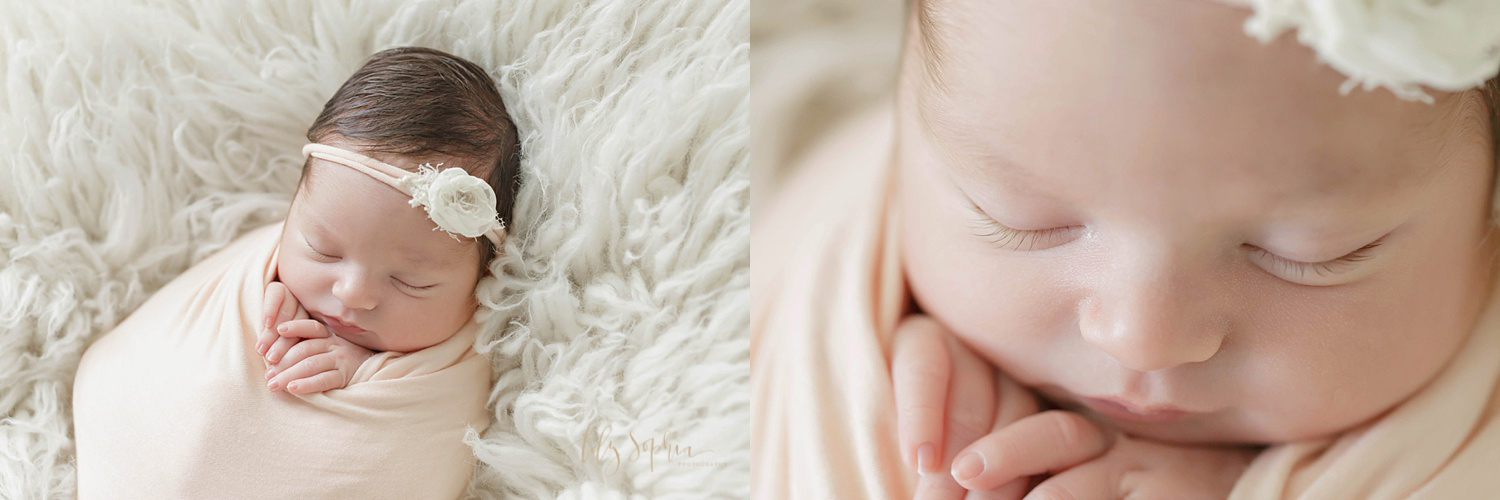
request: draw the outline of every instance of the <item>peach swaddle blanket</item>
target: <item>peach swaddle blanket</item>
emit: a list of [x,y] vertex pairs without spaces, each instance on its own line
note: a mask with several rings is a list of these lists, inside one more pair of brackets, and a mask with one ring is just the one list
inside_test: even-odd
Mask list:
[[264,375],[267,364],[254,350],[265,286],[275,276],[281,223],[254,230],[170,282],[86,351],[77,373],[73,395],[79,496],[83,498],[453,498],[463,494],[471,475],[473,456],[462,440],[468,427],[483,432],[490,419],[485,407],[490,380],[490,361],[472,350],[478,326],[472,321],[441,344],[411,353],[381,352],[363,363],[347,388],[303,396],[267,391]]
[[[892,336],[907,298],[889,214],[893,208],[886,138],[892,133],[888,109],[832,135],[823,146],[812,151],[774,202],[761,208],[753,230],[752,378],[753,382],[753,483],[757,498],[911,498],[916,476],[902,464],[896,441],[894,397],[887,368]],[[1231,497],[1237,500],[1288,498],[1485,498],[1500,492],[1500,304],[1493,302],[1458,355],[1431,384],[1383,416],[1333,438],[1272,446],[1260,455],[1236,485]]]

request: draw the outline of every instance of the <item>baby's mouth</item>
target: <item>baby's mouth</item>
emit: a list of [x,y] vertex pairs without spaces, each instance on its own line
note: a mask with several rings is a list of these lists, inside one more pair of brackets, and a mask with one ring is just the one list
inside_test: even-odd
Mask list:
[[1079,395],[1055,385],[1038,387],[1038,391],[1055,404],[1062,408],[1096,415],[1123,424],[1143,424],[1175,422],[1206,413],[1168,404],[1148,404],[1135,401],[1125,397],[1112,395],[1088,396]]
[[335,318],[326,315],[318,314],[321,321],[331,330],[335,333],[341,336],[351,336],[366,333],[365,330],[354,324],[347,323]]
[[1194,412],[1168,405],[1161,405],[1147,406],[1136,404],[1119,398],[1107,397],[1098,398],[1092,397],[1083,397],[1076,400],[1094,412],[1109,418],[1122,421],[1148,423],[1160,423],[1176,421],[1191,416]]

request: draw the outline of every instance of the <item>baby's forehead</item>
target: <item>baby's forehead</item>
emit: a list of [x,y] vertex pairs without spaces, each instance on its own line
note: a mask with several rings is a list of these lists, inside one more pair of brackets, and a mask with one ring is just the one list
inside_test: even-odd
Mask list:
[[320,161],[312,165],[306,182],[297,194],[298,201],[293,204],[293,211],[315,231],[351,243],[374,242],[388,249],[393,258],[415,267],[443,267],[459,264],[473,242],[458,240],[437,228],[422,209],[409,204],[410,196],[350,168],[328,162]]
[[1317,61],[1313,53],[1288,36],[1264,46],[1240,31],[1246,11],[1208,1],[985,2],[928,0],[914,14],[922,30],[937,30],[938,60],[906,67],[922,83],[903,86],[903,100],[916,108],[903,113],[901,119],[920,127],[957,162],[988,166],[1009,161],[1043,169],[1058,163],[1121,162],[1128,158],[1162,163],[1191,175],[1208,169],[1231,170],[1249,179],[1274,181],[1289,193],[1379,192],[1431,179],[1455,151],[1473,151],[1472,143],[1488,144],[1483,103],[1474,93],[1440,94],[1437,106],[1401,100],[1385,91],[1339,94],[1345,77]]

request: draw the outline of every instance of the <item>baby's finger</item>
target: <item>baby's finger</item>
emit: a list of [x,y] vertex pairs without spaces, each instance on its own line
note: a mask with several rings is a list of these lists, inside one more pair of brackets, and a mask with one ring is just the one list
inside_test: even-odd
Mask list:
[[[950,356],[952,371],[947,393],[944,453],[938,465],[943,470],[958,451],[979,439],[995,427],[996,392],[994,371],[990,364],[976,355],[953,337],[949,336],[944,339]],[[962,499],[968,494],[967,489],[957,483],[950,474],[926,474],[918,479],[916,498],[925,500],[934,499]]]
[[297,319],[283,323],[276,328],[276,333],[283,337],[292,337],[308,339],[326,338],[330,336],[326,326],[316,320],[308,319]]
[[1080,415],[1066,411],[1052,410],[1025,417],[979,440],[960,453],[954,463],[952,470],[955,480],[970,489],[990,489],[1024,477],[1068,468],[1098,456],[1108,450],[1113,437]]
[[297,364],[307,358],[330,351],[329,344],[326,340],[316,339],[303,341],[290,348],[280,361],[267,372],[270,374],[284,370]]
[[263,302],[263,307],[262,316],[263,320],[262,329],[272,327],[277,313],[280,309],[286,293],[285,286],[278,282],[272,282],[267,285]]
[[295,319],[297,312],[301,307],[300,303],[280,281],[273,283],[282,290],[284,298],[280,301],[279,309],[277,313],[277,317],[273,322],[273,326]]
[[[1025,388],[1003,374],[998,374],[996,388],[997,400],[994,421],[990,432],[994,433],[1016,421],[1027,416],[1037,413],[1038,409],[1036,401]],[[964,500],[1013,500],[1020,499],[1028,492],[1031,478],[1021,477],[997,488],[986,490],[972,490],[967,493]]]
[[264,357],[273,344],[279,337],[271,328],[262,328],[257,335],[257,341],[256,348],[258,355]]
[[1023,478],[1004,485],[1000,488],[988,490],[976,490],[968,491],[963,500],[1016,500],[1021,499],[1026,495],[1028,482]]
[[1043,481],[1024,497],[1025,500],[1041,500],[1063,498],[1118,498],[1119,477],[1113,473],[1107,461],[1099,460],[1082,464],[1059,473]]
[[346,384],[342,374],[335,370],[329,370],[304,379],[288,382],[287,391],[296,394],[307,394],[343,388]]
[[268,371],[268,379],[267,383],[268,389],[274,391],[287,387],[288,383],[292,381],[312,376],[335,368],[334,357],[320,354],[312,356],[284,365],[285,369],[277,371],[277,366]]
[[895,335],[891,367],[894,393],[898,411],[897,416],[898,435],[903,456],[908,466],[924,475],[935,473],[940,470],[939,458],[943,456],[943,420],[951,368],[942,326],[924,316],[914,316],[901,323]]
[[282,336],[275,341],[267,351],[265,355],[265,359],[273,364],[279,363],[284,355],[296,344],[303,340],[296,337]]

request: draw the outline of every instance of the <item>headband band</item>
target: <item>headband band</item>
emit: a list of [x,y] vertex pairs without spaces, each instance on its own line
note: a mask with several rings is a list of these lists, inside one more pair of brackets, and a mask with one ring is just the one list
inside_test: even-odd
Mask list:
[[422,207],[437,226],[455,238],[459,235],[469,238],[486,236],[499,252],[507,234],[504,223],[497,215],[495,193],[488,183],[457,168],[440,169],[425,163],[414,173],[354,152],[320,143],[308,143],[301,150],[304,158],[312,157],[343,165],[365,174],[411,197],[409,206]]

